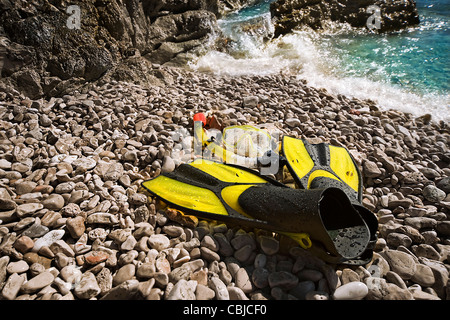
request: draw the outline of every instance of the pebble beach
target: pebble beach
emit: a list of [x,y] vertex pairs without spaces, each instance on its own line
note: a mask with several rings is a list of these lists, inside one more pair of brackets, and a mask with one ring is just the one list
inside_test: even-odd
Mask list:
[[[394,110],[383,110],[372,101],[331,94],[323,89],[310,87],[306,82],[288,74],[231,77],[217,76],[181,69],[152,65],[161,82],[152,86],[100,80],[57,98],[32,100],[11,89],[0,91],[0,299],[7,300],[292,300],[450,300],[450,123],[436,122],[428,115],[417,117]],[[174,156],[173,151],[180,142],[174,133],[184,129],[192,133],[192,117],[197,111],[213,114],[226,126],[239,124],[268,125],[286,135],[346,147],[356,160],[364,178],[363,204],[375,214],[379,223],[377,243],[372,261],[364,266],[331,265],[277,234],[184,216],[163,206],[142,191],[141,183],[164,172],[170,172],[187,159]]]

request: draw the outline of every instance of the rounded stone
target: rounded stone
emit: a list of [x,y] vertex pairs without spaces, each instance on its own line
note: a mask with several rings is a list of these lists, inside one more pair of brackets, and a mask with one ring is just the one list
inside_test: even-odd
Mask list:
[[215,291],[216,299],[219,300],[230,300],[230,296],[226,286],[218,277],[212,277],[209,281],[209,287]]
[[253,290],[253,286],[248,273],[246,269],[244,268],[240,268],[235,275],[235,279],[236,285],[239,288],[245,293],[249,293]]
[[368,293],[368,287],[364,283],[357,281],[353,282],[351,282],[341,286],[336,289],[332,296],[334,300],[360,300],[364,298]]
[[52,230],[47,233],[43,236],[35,241],[33,249],[33,252],[37,252],[40,248],[44,246],[49,247],[55,242],[63,238],[65,231],[63,230]]
[[9,274],[17,273],[19,274],[28,271],[29,267],[28,263],[27,262],[23,260],[21,260],[14,262],[10,262],[7,267],[6,270]]
[[411,280],[416,283],[424,287],[431,287],[435,282],[435,278],[434,274],[432,270],[429,266],[421,264],[417,264],[416,267],[416,273],[412,276]]
[[94,274],[89,271],[84,273],[81,277],[80,281],[75,285],[74,292],[75,296],[76,296],[81,299],[90,299],[96,297],[101,291]]
[[33,240],[29,237],[25,235],[26,236],[22,236],[16,240],[14,244],[14,248],[18,250],[19,252],[24,253],[28,252],[29,251],[33,248],[35,244]]
[[49,285],[53,282],[55,277],[52,273],[48,271],[44,271],[23,284],[21,288],[21,291],[25,293],[33,293]]
[[436,187],[440,189],[446,193],[450,193],[450,177],[444,177],[444,178],[437,183],[436,182]]
[[130,280],[134,277],[136,269],[134,264],[129,264],[122,266],[113,277],[113,285],[116,286],[128,280]]
[[301,300],[307,300],[306,296],[309,292],[313,292],[316,289],[313,281],[308,280],[306,281],[300,281],[295,288],[291,289],[288,294],[290,294]]
[[93,158],[89,157],[82,157],[84,158],[79,158],[72,162],[72,165],[82,170],[82,172],[92,169],[96,166],[97,162]]
[[139,265],[138,264],[136,275],[140,278],[149,279],[153,277],[156,271],[156,268],[154,263],[148,262],[146,262]]
[[262,237],[259,237],[259,243],[262,251],[267,255],[272,255],[277,253],[279,249],[279,241],[271,237],[264,236],[260,236]]
[[153,249],[155,249],[159,251],[166,249],[170,247],[170,241],[168,237],[162,234],[154,234],[150,236],[148,240],[148,245]]
[[32,215],[34,213],[44,208],[44,206],[40,203],[24,203],[26,204],[22,204],[17,207],[16,212],[17,216],[20,218]]
[[246,245],[239,249],[234,252],[234,256],[238,261],[243,262],[247,261],[250,257],[253,251],[252,246],[250,245]]
[[163,164],[161,168],[161,172],[164,173],[172,172],[175,168],[175,163],[171,157],[169,156],[164,156],[163,160]]
[[16,185],[16,193],[20,195],[32,192],[37,185],[37,183],[33,181],[24,181]]
[[66,222],[66,227],[70,234],[72,238],[77,239],[85,232],[85,219],[81,216],[77,216],[74,218],[68,218]]
[[382,253],[382,255],[386,260],[393,271],[399,275],[402,279],[406,280],[410,279],[415,274],[417,269],[416,264],[412,256],[404,252],[396,250],[387,250]]
[[437,202],[441,201],[446,197],[446,193],[442,190],[432,185],[427,185],[423,190],[423,196],[429,201],[433,202]]
[[48,198],[43,201],[42,202],[43,206],[48,209],[51,210],[59,210],[63,208],[64,207],[65,201],[63,197],[59,194],[51,194]]
[[309,291],[305,296],[305,300],[329,300],[329,295],[327,292],[321,291]]
[[77,204],[73,203],[69,203],[60,210],[60,214],[61,213],[63,217],[74,217],[80,214],[81,213],[81,209],[80,208]]
[[97,251],[91,251],[84,255],[85,260],[87,264],[92,265],[96,265],[107,260],[109,258],[109,254],[108,253],[104,251],[99,250]]
[[192,280],[186,281],[188,280],[180,279],[174,286],[170,292],[167,298],[167,300],[196,300],[195,291],[197,287],[197,281]]
[[252,281],[253,283],[256,287],[261,289],[267,287],[269,283],[268,280],[270,273],[267,269],[260,267],[256,267],[258,268],[255,268],[252,274]]
[[294,275],[288,272],[284,271],[280,271],[278,272],[274,272],[270,274],[268,278],[270,288],[277,287],[279,287],[284,290],[289,290],[294,288],[298,283],[298,278]]

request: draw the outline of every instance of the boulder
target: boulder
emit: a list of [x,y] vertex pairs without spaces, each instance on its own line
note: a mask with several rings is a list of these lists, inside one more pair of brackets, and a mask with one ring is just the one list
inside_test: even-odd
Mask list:
[[381,18],[379,28],[380,32],[397,30],[420,23],[416,5],[414,0],[394,0],[390,1],[376,0],[288,0],[277,0],[271,4],[270,8],[272,17],[275,21],[275,36],[288,33],[298,27],[307,26],[313,29],[322,29],[328,21],[347,23],[353,27],[362,28],[367,26],[369,18],[375,13],[368,8],[374,5],[379,7]]
[[[202,0],[184,1],[155,1],[117,0],[105,1],[85,0],[87,1],[57,2],[37,1],[23,6],[21,1],[6,1],[0,13],[4,33],[0,42],[0,59],[3,63],[2,79],[8,86],[12,86],[29,98],[34,99],[44,96],[62,95],[88,82],[96,81],[106,75],[113,74],[113,79],[127,81],[135,78],[139,82],[146,80],[152,84],[159,83],[151,72],[139,72],[138,70],[147,68],[148,62],[160,64],[169,63],[176,64],[185,63],[188,52],[207,44],[210,33],[218,31],[216,20],[226,5],[219,0],[211,1]],[[80,11],[70,9],[69,5],[78,7]],[[146,77],[139,77],[138,73],[146,73]]]

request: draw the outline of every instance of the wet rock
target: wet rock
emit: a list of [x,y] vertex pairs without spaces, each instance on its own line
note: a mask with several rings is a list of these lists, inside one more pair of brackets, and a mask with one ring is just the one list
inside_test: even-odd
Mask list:
[[250,257],[252,254],[253,250],[251,245],[246,245],[241,248],[237,250],[234,252],[234,256],[238,261],[243,262],[247,261]]
[[450,236],[450,221],[440,221],[437,223],[436,230],[439,234],[441,234],[445,236]]
[[260,267],[256,267],[258,268],[255,268],[252,274],[252,281],[253,283],[256,287],[261,289],[267,287],[269,284],[268,278],[270,274],[270,273],[267,269]]
[[217,240],[220,255],[225,256],[223,257],[228,257],[233,255],[234,251],[233,247],[231,245],[228,240],[223,233],[216,233],[213,235],[216,240]]

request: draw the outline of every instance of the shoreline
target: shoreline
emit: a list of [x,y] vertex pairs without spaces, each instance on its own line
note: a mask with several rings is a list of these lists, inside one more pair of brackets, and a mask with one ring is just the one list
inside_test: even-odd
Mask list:
[[[145,87],[130,83],[102,80],[59,98],[32,100],[1,91],[0,199],[3,208],[0,212],[0,279],[1,299],[182,299],[225,299],[240,300],[333,299],[337,289],[363,283],[368,290],[363,298],[381,300],[429,300],[450,298],[448,279],[450,266],[450,129],[448,123],[435,123],[425,116],[417,118],[396,110],[380,111],[375,103],[333,94],[311,87],[290,75],[227,77],[156,66],[162,85]],[[212,111],[225,125],[273,123],[282,133],[347,147],[358,163],[364,178],[363,204],[375,213],[379,221],[379,237],[373,262],[364,267],[332,266],[298,249],[283,251],[282,239],[265,232],[251,231],[200,220],[194,228],[189,221],[174,221],[138,190],[140,182],[175,168],[178,160],[171,157],[171,150],[176,143],[170,133],[183,127],[191,130],[193,113]]]

